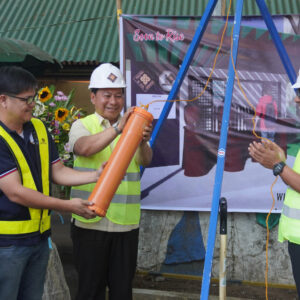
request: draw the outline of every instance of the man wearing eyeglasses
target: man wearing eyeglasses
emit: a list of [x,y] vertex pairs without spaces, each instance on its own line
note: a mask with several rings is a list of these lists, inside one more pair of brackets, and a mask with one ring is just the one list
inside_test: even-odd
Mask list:
[[49,249],[47,240],[50,234],[50,210],[68,211],[82,216],[86,218],[94,218],[95,214],[88,207],[90,203],[79,198],[74,198],[68,201],[61,200],[50,195],[50,189],[51,181],[57,184],[66,185],[78,185],[95,182],[99,176],[102,169],[92,172],[81,172],[65,167],[60,160],[55,144],[43,123],[31,115],[35,104],[35,93],[37,86],[37,81],[31,73],[19,67],[0,67],[0,299],[7,299],[38,300],[42,299],[43,289],[49,254]]

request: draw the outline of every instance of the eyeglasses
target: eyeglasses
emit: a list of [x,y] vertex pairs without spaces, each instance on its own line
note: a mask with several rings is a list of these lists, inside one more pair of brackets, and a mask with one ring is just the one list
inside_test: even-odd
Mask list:
[[30,104],[34,102],[36,102],[36,101],[38,98],[38,94],[33,95],[35,96],[30,96],[26,98],[20,97],[12,94],[8,94],[6,93],[7,96],[18,99],[22,101],[24,101],[28,104]]

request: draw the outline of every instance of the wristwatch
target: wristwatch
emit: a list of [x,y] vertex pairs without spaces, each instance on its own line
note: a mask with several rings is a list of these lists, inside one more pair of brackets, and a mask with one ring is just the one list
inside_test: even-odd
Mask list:
[[118,128],[119,122],[118,122],[112,126],[116,132],[118,136],[120,134],[121,134],[122,131]]
[[278,176],[283,170],[283,169],[285,166],[286,165],[285,162],[282,161],[278,163],[273,166],[273,172],[274,176]]

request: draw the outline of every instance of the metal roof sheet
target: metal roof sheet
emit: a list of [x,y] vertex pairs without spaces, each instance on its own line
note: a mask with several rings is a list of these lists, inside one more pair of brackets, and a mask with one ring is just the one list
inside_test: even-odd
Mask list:
[[[119,56],[118,28],[116,17],[116,0],[7,0],[0,3],[0,37],[7,37],[27,41],[41,48],[61,62],[68,64],[93,64],[101,62],[119,62]],[[165,15],[198,16],[202,15],[209,0],[122,0],[123,13],[130,14],[153,15]],[[271,14],[300,14],[300,0],[266,0]],[[254,0],[245,0],[243,16],[260,15],[259,11]],[[234,11],[235,0],[232,11]]]
[[[293,15],[300,14],[300,1],[298,0],[265,0],[265,2],[271,15]],[[246,0],[244,1],[243,10],[243,15],[246,16],[260,16],[261,14],[255,0]],[[236,1],[232,1],[232,7],[230,12],[232,16],[233,15],[235,11],[236,5]],[[226,0],[226,5],[229,5],[230,0]]]
[[14,39],[6,38],[0,38],[0,63],[24,62],[28,58],[26,57],[31,57],[36,60],[41,62],[45,61],[46,62],[55,63],[55,59],[46,52],[45,52],[36,46],[30,43],[23,41]]

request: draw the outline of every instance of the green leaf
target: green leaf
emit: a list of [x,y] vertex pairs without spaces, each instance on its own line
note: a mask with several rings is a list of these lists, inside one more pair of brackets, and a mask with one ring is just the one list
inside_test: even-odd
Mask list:
[[69,107],[71,104],[71,102],[75,92],[75,91],[74,87],[69,94],[68,97],[68,99],[65,103],[65,108],[69,108]]
[[[53,85],[50,85],[49,88],[50,92],[51,90],[52,98],[54,97],[55,88],[57,88]],[[48,101],[49,101],[49,100],[48,99]]]

